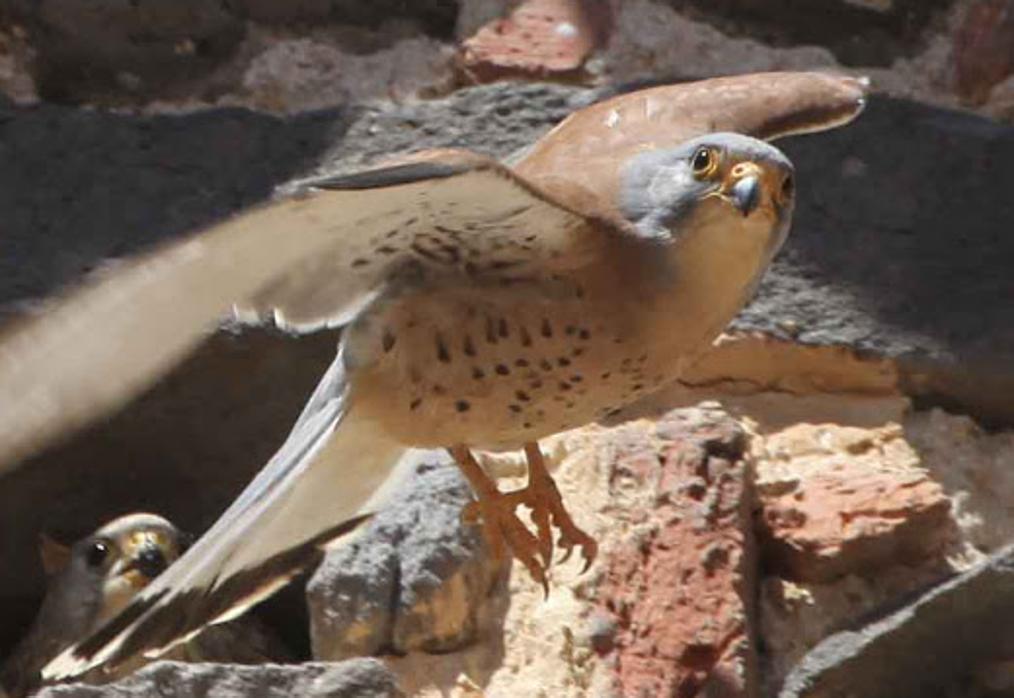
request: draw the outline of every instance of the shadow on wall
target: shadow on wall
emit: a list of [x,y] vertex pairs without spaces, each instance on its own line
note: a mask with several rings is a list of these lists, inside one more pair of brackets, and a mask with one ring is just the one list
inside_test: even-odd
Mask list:
[[42,105],[28,109],[0,105],[0,240],[0,305],[48,294],[109,258],[129,255],[213,221],[237,209],[270,197],[274,186],[312,168],[320,154],[343,135],[351,120],[348,109],[332,109],[280,118],[239,109],[210,110],[187,115],[139,116]]
[[1014,366],[1014,241],[1011,233],[1014,208],[1009,184],[1014,180],[1014,128],[964,113],[894,99],[874,98],[863,116],[844,130],[778,142],[793,160],[800,175],[800,197],[793,234],[762,287],[759,299],[743,316],[745,325],[771,329],[775,321],[796,320],[801,340],[818,343],[844,343],[901,357],[997,367],[1010,372]]
[[[11,313],[20,302],[52,293],[108,259],[141,252],[270,196],[275,185],[311,169],[324,151],[342,137],[349,122],[348,111],[338,109],[304,114],[285,119],[239,110],[217,110],[178,116],[134,116],[42,106],[25,110],[0,106],[0,306]],[[33,616],[43,582],[36,549],[38,532],[46,530],[72,541],[112,515],[140,509],[157,510],[190,531],[203,531],[274,450],[332,356],[336,339],[324,333],[299,343],[273,333],[248,333],[241,338],[220,333],[154,390],[114,418],[87,431],[65,446],[55,448],[5,479],[0,490],[0,556],[7,561],[0,573],[0,650],[11,645]]]

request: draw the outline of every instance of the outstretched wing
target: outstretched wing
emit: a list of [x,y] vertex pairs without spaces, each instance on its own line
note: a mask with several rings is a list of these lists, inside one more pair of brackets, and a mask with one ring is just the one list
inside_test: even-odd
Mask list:
[[439,283],[450,275],[464,274],[491,279],[521,273],[534,262],[580,263],[582,247],[603,228],[586,226],[586,218],[532,187],[493,161],[461,152],[433,160],[307,183],[299,194],[252,209],[110,273],[56,303],[42,315],[5,336],[0,344],[0,473],[50,441],[118,407],[150,385],[188,354],[210,329],[236,307],[247,320],[271,320],[283,328],[300,331],[346,323],[388,285],[411,279],[413,283]]
[[591,187],[598,196],[609,198],[618,187],[620,166],[636,153],[675,146],[691,138],[714,132],[735,132],[766,140],[830,129],[844,125],[860,114],[865,105],[869,82],[865,79],[811,72],[774,72],[749,74],[654,87],[612,97],[571,114],[531,148],[513,158],[514,171],[540,186],[549,187],[561,179],[572,185]]

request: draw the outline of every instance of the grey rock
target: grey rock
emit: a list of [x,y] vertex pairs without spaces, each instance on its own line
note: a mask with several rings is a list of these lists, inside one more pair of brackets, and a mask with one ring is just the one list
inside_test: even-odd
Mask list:
[[814,648],[790,674],[778,695],[783,698],[899,698],[944,695],[972,696],[972,692],[961,688],[975,669],[989,659],[1005,659],[1002,652],[1014,646],[1014,628],[1006,621],[1014,616],[1014,545],[1000,551],[975,568],[927,592],[908,605],[860,629],[843,631],[827,638]]
[[392,19],[405,19],[417,22],[425,32],[435,36],[451,36],[459,10],[457,0],[284,0],[235,0],[237,10],[254,20],[264,22],[312,22],[329,21],[338,23],[371,27],[376,27]]
[[306,585],[314,658],[331,660],[384,652],[402,654],[412,651],[447,652],[469,644],[475,637],[484,610],[497,592],[507,592],[501,583],[507,570],[506,562],[492,560],[478,527],[466,526],[460,521],[461,508],[472,499],[471,492],[454,463],[443,452],[415,451],[409,455],[413,475],[369,525],[357,542],[331,551]]
[[381,661],[374,659],[356,659],[338,663],[308,663],[297,665],[268,664],[256,666],[220,664],[192,664],[173,662],[159,662],[143,669],[130,677],[114,683],[100,686],[78,684],[50,686],[36,694],[40,698],[151,698],[155,696],[179,698],[289,698],[293,696],[320,698],[403,698],[394,676]]
[[46,97],[71,99],[86,94],[89,86],[97,82],[114,86],[122,91],[152,94],[165,86],[167,79],[191,77],[203,73],[242,39],[244,27],[240,17],[229,10],[228,3],[199,0],[24,0],[7,0],[14,14],[29,30],[37,58],[35,69],[41,90]]

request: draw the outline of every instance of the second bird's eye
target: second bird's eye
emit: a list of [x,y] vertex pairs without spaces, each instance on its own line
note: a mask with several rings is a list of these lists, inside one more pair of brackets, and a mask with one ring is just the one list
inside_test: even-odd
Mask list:
[[694,175],[698,177],[703,177],[712,174],[717,165],[717,159],[712,149],[705,147],[701,147],[696,150],[691,159],[691,163]]
[[102,565],[106,558],[109,552],[109,548],[108,544],[102,541],[95,541],[89,547],[86,552],[86,561],[89,567],[98,567]]

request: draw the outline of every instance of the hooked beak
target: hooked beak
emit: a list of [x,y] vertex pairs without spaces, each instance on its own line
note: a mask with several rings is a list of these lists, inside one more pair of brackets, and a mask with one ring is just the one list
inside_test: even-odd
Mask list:
[[145,585],[167,568],[168,560],[158,537],[150,533],[145,532],[134,535],[128,544],[129,553],[122,574],[129,577],[139,585]]
[[748,217],[759,205],[761,198],[761,179],[762,171],[759,166],[751,162],[741,162],[734,167],[730,173],[724,189],[725,198],[736,207],[744,217]]

